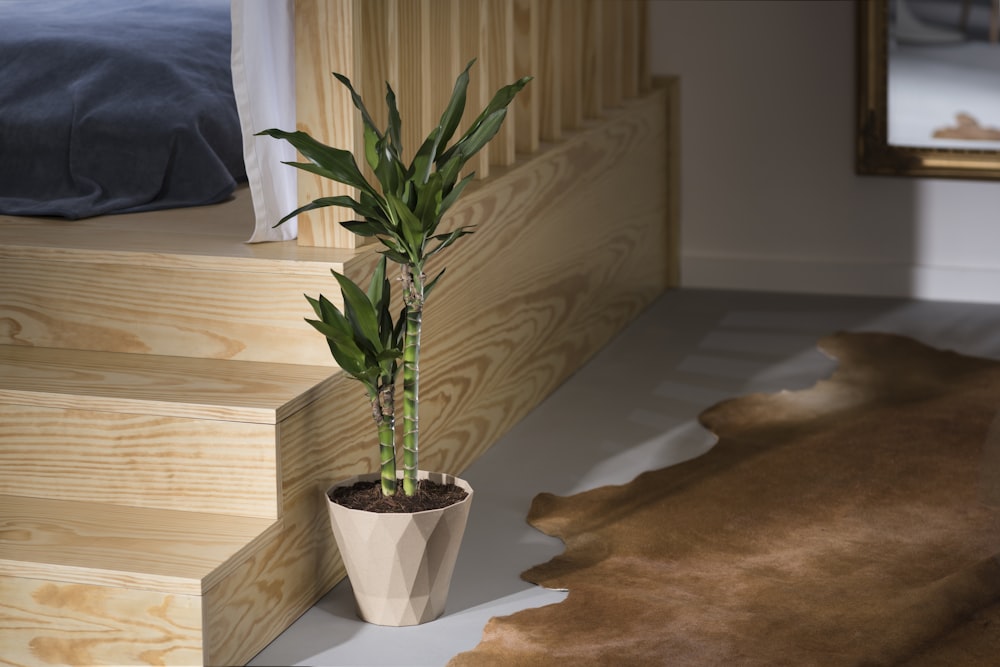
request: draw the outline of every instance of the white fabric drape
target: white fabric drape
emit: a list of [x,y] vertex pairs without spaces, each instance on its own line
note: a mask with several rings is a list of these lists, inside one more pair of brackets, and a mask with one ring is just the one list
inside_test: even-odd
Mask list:
[[293,0],[231,0],[232,31],[232,69],[235,95],[242,129],[246,168],[255,216],[254,231],[248,243],[294,239],[297,233],[296,221],[292,220],[277,228],[272,225],[297,206],[296,170],[280,163],[297,159],[295,151],[288,143],[267,137],[256,137],[254,133],[271,128],[295,130],[295,93]]

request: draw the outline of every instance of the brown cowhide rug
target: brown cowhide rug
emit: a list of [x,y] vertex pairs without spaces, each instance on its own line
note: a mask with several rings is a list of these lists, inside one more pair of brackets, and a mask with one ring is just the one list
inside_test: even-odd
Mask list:
[[490,620],[479,646],[454,658],[450,666],[601,665],[782,665],[797,666],[882,665],[935,666],[1000,665],[1000,428],[995,424],[1000,406],[1000,363],[934,349],[896,335],[843,333],[821,340],[820,348],[839,361],[835,375],[807,390],[748,396],[715,405],[700,416],[704,425],[718,436],[718,445],[698,459],[644,474],[624,486],[604,487],[569,497],[539,494],[530,509],[529,523],[566,543],[565,554],[523,573],[524,579],[549,588],[569,590],[565,602]]

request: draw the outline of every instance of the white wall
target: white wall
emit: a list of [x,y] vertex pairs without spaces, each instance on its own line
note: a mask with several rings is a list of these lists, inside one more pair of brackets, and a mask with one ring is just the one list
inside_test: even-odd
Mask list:
[[650,14],[653,73],[681,76],[682,281],[685,286],[903,296],[950,300],[1000,302],[1000,182],[855,176],[853,167],[855,102],[854,3],[840,0],[799,2],[750,0],[688,2],[652,0]]

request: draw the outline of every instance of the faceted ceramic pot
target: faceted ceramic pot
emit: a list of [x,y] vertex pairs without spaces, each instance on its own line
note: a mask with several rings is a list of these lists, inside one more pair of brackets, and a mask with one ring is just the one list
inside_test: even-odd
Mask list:
[[355,476],[338,482],[327,491],[326,500],[334,535],[353,589],[359,617],[372,624],[391,626],[418,625],[438,618],[444,611],[453,571],[470,509],[473,492],[471,486],[463,480],[447,474],[419,471],[417,477],[441,484],[455,484],[469,493],[463,501],[441,509],[409,513],[378,513],[347,508],[330,500],[330,492],[339,487],[350,486],[359,481],[378,481],[379,473]]

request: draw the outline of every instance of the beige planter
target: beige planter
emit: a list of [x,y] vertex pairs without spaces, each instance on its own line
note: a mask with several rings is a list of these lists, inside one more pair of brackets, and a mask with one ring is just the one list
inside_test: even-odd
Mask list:
[[[370,512],[346,508],[329,500],[329,490],[326,497],[332,528],[353,589],[359,617],[370,623],[389,626],[416,625],[437,619],[444,611],[451,579],[468,516],[473,493],[471,486],[463,480],[447,474],[419,471],[418,477],[442,484],[452,483],[466,490],[468,495],[463,501],[442,509],[407,514]],[[329,489],[380,479],[378,472],[345,479]]]

